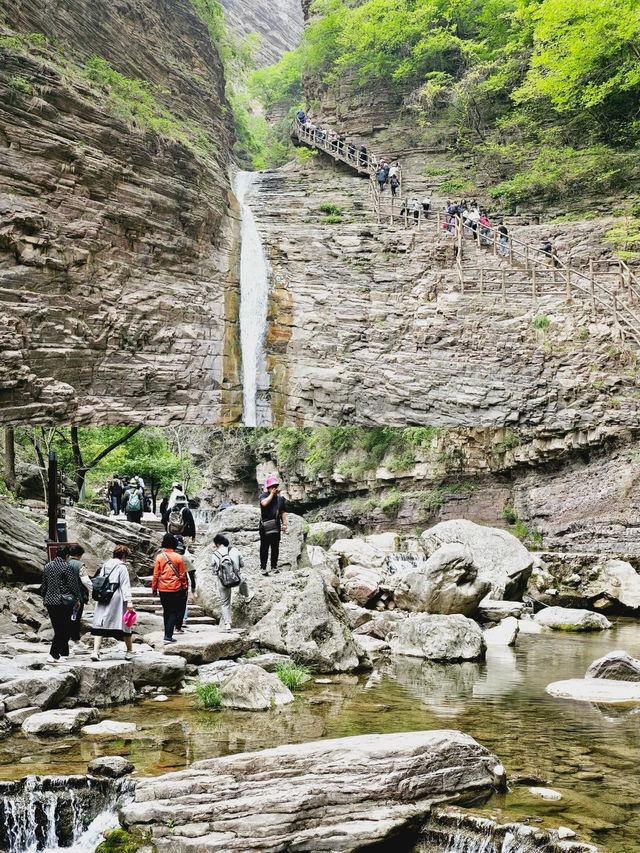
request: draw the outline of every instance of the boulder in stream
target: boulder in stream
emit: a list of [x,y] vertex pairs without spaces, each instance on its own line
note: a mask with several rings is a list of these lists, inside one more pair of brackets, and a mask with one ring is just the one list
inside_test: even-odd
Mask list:
[[534,564],[534,558],[516,537],[502,529],[482,526],[463,519],[442,521],[422,533],[421,542],[426,554],[430,556],[445,544],[455,543],[468,547],[473,555],[473,560],[478,569],[478,577],[489,582],[491,586],[490,597],[496,599],[519,600],[524,592]]
[[265,711],[294,701],[294,697],[290,690],[282,683],[277,675],[268,672],[261,667],[249,664],[234,668],[229,676],[223,681],[221,686],[222,698],[220,707],[237,710],[256,711]]
[[636,659],[632,657],[622,650],[614,650],[593,662],[586,671],[585,678],[594,678],[636,682],[640,682],[640,660]]
[[519,630],[519,626],[518,619],[511,616],[505,618],[496,626],[484,631],[484,638],[487,645],[510,646],[515,645]]
[[611,628],[611,623],[604,615],[587,610],[557,607],[547,607],[535,615],[534,619],[540,625],[554,630],[577,631],[599,631]]
[[585,678],[583,679],[570,679],[551,683],[547,685],[546,692],[555,697],[606,705],[635,705],[640,703],[640,683],[599,678]]
[[498,759],[469,736],[456,731],[440,730],[379,735],[368,735],[292,745],[195,762],[188,770],[137,780],[135,801],[123,808],[119,816],[124,827],[148,832],[159,853],[229,853],[263,849],[279,853],[289,850],[327,850],[353,853],[374,844],[392,843],[403,830],[414,837],[433,804],[466,795],[480,796],[505,785],[504,770]]
[[127,759],[121,756],[101,756],[90,761],[87,766],[88,773],[93,775],[102,776],[110,778],[119,778],[130,773],[135,769],[133,763]]
[[485,655],[486,646],[481,629],[473,620],[458,614],[448,615],[436,615],[419,614],[411,616],[399,624],[396,633],[391,641],[391,651],[395,654],[419,657],[429,660],[446,661],[473,660],[481,658]]
[[478,576],[478,570],[471,551],[467,546],[451,542],[439,548],[422,564],[411,570],[396,572],[390,584],[396,606],[404,610],[437,614],[453,614],[457,613],[471,617],[476,611],[480,602],[490,590],[492,584],[487,580]]

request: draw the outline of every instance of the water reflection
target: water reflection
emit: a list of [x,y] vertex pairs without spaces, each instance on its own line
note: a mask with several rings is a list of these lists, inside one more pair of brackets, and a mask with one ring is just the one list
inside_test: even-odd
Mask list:
[[90,758],[103,754],[122,754],[130,758],[143,775],[182,768],[199,759],[288,743],[373,732],[457,728],[473,736],[501,758],[509,774],[537,775],[562,794],[562,801],[546,802],[529,793],[527,785],[515,786],[508,793],[494,797],[486,807],[488,813],[522,820],[541,819],[545,826],[569,825],[583,838],[612,853],[636,851],[640,824],[638,810],[638,713],[554,698],[544,692],[548,682],[583,676],[591,661],[618,647],[640,657],[640,638],[635,623],[619,624],[610,632],[588,636],[549,634],[521,636],[515,649],[490,648],[486,661],[446,665],[409,658],[390,660],[364,676],[333,676],[330,684],[312,684],[293,705],[262,714],[238,712],[208,712],[196,710],[193,695],[171,696],[165,704],[151,701],[109,710],[108,719],[137,722],[141,730],[134,738],[106,743],[74,738],[37,742],[18,733],[0,743],[0,777],[10,779],[29,773],[83,773]]

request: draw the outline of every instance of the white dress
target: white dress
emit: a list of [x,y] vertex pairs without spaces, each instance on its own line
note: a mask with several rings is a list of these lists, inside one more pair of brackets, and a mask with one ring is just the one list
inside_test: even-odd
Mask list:
[[127,626],[122,622],[127,602],[131,600],[131,588],[128,570],[126,564],[118,558],[111,558],[104,563],[100,570],[99,574],[110,574],[111,582],[120,584],[108,603],[96,602],[92,623],[91,634],[98,636],[105,636],[117,639],[122,639],[124,634],[132,634],[132,628]]

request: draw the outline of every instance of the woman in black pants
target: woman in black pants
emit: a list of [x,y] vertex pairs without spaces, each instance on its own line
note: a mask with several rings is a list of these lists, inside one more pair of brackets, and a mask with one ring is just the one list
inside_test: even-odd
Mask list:
[[46,564],[43,571],[43,582],[41,588],[41,593],[50,617],[54,633],[49,655],[47,661],[53,664],[61,659],[69,657],[69,638],[71,633],[72,623],[71,617],[75,606],[79,608],[82,598],[82,588],[78,577],[67,559],[69,555],[69,546],[63,545],[57,549],[56,556],[53,560]]
[[266,491],[260,495],[261,520],[259,528],[260,540],[260,557],[261,571],[263,575],[268,575],[267,563],[270,555],[270,567],[274,574],[280,572],[277,566],[281,533],[287,533],[284,498],[279,494],[279,484],[277,478],[272,476],[266,480]]

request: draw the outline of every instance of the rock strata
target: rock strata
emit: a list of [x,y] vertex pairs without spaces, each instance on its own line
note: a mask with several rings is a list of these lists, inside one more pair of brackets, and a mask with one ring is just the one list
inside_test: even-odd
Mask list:
[[596,660],[589,666],[585,674],[585,678],[605,679],[635,682],[640,682],[640,660],[633,658],[625,652],[621,650],[615,650]]
[[351,853],[373,844],[389,843],[403,831],[412,833],[434,803],[469,794],[479,795],[504,785],[505,775],[499,760],[467,735],[452,730],[379,735],[371,735],[284,746],[273,749],[198,762],[185,771],[138,781],[134,802],[121,810],[121,823],[126,827],[150,832],[158,853],[205,853],[267,849],[279,853],[289,850],[329,850]]

